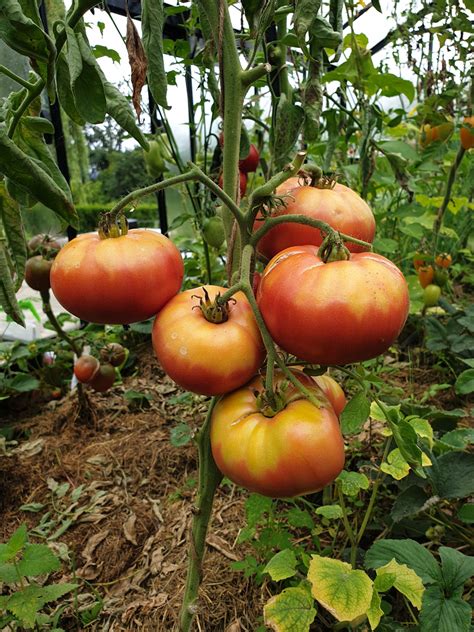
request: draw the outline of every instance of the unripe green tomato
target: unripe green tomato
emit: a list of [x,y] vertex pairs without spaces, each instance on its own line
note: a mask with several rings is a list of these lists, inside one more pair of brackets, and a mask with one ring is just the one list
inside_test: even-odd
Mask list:
[[146,167],[148,172],[151,177],[156,178],[160,177],[164,172],[166,167],[164,159],[162,154],[162,150],[161,143],[155,140],[149,142],[150,148],[148,152],[143,151]]
[[430,284],[425,288],[423,293],[424,303],[425,306],[428,307],[437,306],[438,302],[441,295],[441,289],[438,285]]
[[225,238],[225,233],[224,226],[222,218],[216,215],[216,216],[205,218],[203,222],[203,235],[206,242],[211,246],[215,248],[220,248],[224,242]]
[[283,52],[280,46],[276,45],[270,45],[268,48],[268,60],[271,65],[276,66],[280,65],[284,62],[283,56]]
[[447,283],[449,278],[449,274],[447,270],[440,268],[435,268],[433,280],[435,284],[441,287],[444,287]]

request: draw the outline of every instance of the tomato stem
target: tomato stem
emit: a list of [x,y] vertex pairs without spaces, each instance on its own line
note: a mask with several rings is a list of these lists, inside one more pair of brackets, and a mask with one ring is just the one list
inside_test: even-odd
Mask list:
[[197,434],[196,439],[198,450],[198,459],[199,477],[198,494],[192,524],[188,560],[188,570],[185,591],[180,616],[180,632],[188,632],[191,628],[192,622],[197,610],[198,592],[202,574],[202,564],[205,552],[207,532],[211,516],[215,492],[223,477],[216,465],[211,451],[210,436],[211,416],[218,398],[213,398],[209,407],[205,422]]
[[457,171],[466,151],[461,144],[460,146],[450,170],[446,187],[446,191],[441,205],[437,213],[433,228],[434,238],[434,251],[436,252],[439,234],[442,224],[444,215],[451,198],[451,190],[456,178]]

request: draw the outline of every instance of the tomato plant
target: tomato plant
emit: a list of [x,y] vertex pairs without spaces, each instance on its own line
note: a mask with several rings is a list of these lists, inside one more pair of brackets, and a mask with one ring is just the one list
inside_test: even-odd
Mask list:
[[265,322],[274,340],[286,351],[304,360],[325,365],[352,363],[374,357],[385,351],[398,336],[407,318],[409,302],[407,285],[401,272],[393,263],[379,255],[368,253],[351,254],[349,259],[325,263],[318,255],[318,249],[313,246],[301,246],[284,250],[271,260],[264,272],[259,286],[257,300]]
[[[367,204],[356,192],[341,184],[333,182],[319,186],[300,186],[296,178],[288,181],[275,191],[277,195],[285,195],[286,205],[276,208],[272,215],[277,216],[285,214],[300,214],[329,223],[336,230],[369,243],[373,241],[375,233],[375,222],[372,212]],[[269,259],[288,247],[308,244],[321,245],[323,239],[320,230],[312,227],[296,223],[288,224],[282,223],[270,230],[260,241],[258,245],[259,252]],[[353,252],[360,252],[363,248],[355,243],[351,243],[347,246]],[[258,228],[262,221],[262,216],[256,218],[255,228]]]
[[79,318],[93,323],[130,323],[147,319],[155,315],[166,302],[180,290],[183,276],[183,264],[179,251],[169,239],[155,232],[141,229],[132,229],[128,233],[112,237],[102,237],[97,233],[80,235],[65,246],[56,257],[51,272],[51,286],[54,294],[63,307]]
[[234,294],[227,304],[218,305],[215,300],[218,295],[225,293],[225,288],[214,286],[206,286],[182,292],[169,301],[156,317],[153,328],[152,337],[154,350],[165,372],[176,382],[188,390],[205,395],[214,395],[228,392],[239,387],[253,377],[260,367],[264,359],[264,347],[254,315],[246,297],[241,293]]
[[211,443],[213,456],[221,472],[236,483],[260,494],[275,497],[289,497],[316,491],[333,481],[344,466],[344,446],[337,415],[329,401],[312,378],[299,371],[293,371],[293,375],[310,390],[319,401],[319,407],[308,401],[279,371],[275,375],[275,385],[278,403],[275,411],[265,400],[263,379],[259,376],[242,388],[221,398],[214,408],[211,420]]

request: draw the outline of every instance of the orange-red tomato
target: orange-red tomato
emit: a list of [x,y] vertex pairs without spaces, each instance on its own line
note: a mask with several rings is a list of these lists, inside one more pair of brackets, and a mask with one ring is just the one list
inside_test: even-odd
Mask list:
[[[327,223],[336,230],[367,242],[372,243],[375,233],[375,221],[371,210],[364,200],[354,191],[341,184],[335,184],[333,189],[308,186],[298,186],[298,178],[291,178],[275,191],[277,195],[287,194],[286,205],[275,210],[273,216],[288,214],[302,214],[314,219],[318,219]],[[258,247],[259,252],[269,259],[288,247],[308,244],[321,245],[322,237],[319,229],[296,223],[283,223],[271,229],[259,242]],[[361,252],[364,247],[348,242],[347,247],[352,252]],[[258,215],[254,224],[254,231],[262,225],[262,216]]]
[[[196,288],[180,293],[168,302],[155,319],[152,334],[152,341],[155,352],[164,370],[177,384],[190,391],[209,396],[228,392],[244,384],[258,371],[265,357],[264,347],[259,330],[249,303],[242,292],[237,292],[228,303],[228,319],[220,323],[209,322],[199,307],[199,298],[204,297],[204,288]],[[212,302],[218,293],[223,294],[226,288],[208,285],[204,286]]]
[[174,244],[164,236],[156,232],[143,229],[133,229],[121,237],[101,239],[96,232],[80,235],[68,243],[56,256],[51,272],[51,287],[57,299],[66,310],[86,321],[96,323],[123,324],[145,320],[155,315],[180,289],[184,272],[184,268],[180,253]]
[[79,357],[74,367],[74,373],[79,382],[86,383],[90,382],[99,370],[100,364],[98,360],[94,357],[90,355],[85,354]]
[[438,255],[437,255],[435,259],[435,263],[440,267],[443,268],[447,268],[451,265],[452,261],[452,258],[450,254],[446,253],[442,253]]
[[434,268],[430,265],[426,265],[428,266],[423,266],[419,267],[417,271],[420,284],[422,288],[425,288],[432,283],[434,276]]
[[435,141],[444,141],[448,139],[452,132],[454,128],[454,124],[448,121],[440,124],[436,126],[431,126],[430,124],[426,124],[422,127],[420,135],[420,144],[422,147],[426,147]]
[[464,127],[461,128],[460,133],[461,143],[463,148],[467,150],[474,147],[474,116],[464,118]]
[[347,401],[343,390],[339,384],[329,375],[314,376],[313,379],[329,400],[334,409],[337,416],[339,417],[346,405]]
[[318,256],[318,249],[314,246],[300,246],[284,250],[271,260],[264,271],[258,290],[257,300],[265,322],[275,342],[288,352],[304,360],[325,365],[347,364],[373,358],[387,350],[399,334],[408,315],[409,301],[407,284],[400,270],[388,259],[373,253],[353,253],[349,260],[324,263]]
[[290,497],[318,491],[337,477],[344,465],[344,445],[337,416],[330,402],[312,378],[297,370],[293,370],[294,375],[319,399],[319,407],[308,401],[286,378],[281,371],[276,371],[274,383],[281,399],[281,409],[273,415],[266,406],[262,407],[257,395],[264,390],[262,376],[257,376],[245,386],[221,398],[213,410],[211,420],[211,446],[214,459],[221,472],[235,483],[260,494],[272,497]]

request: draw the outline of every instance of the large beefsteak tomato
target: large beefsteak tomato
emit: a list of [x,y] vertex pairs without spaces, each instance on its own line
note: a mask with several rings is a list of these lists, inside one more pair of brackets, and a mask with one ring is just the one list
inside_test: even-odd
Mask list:
[[237,292],[227,304],[227,319],[222,322],[210,322],[205,315],[206,305],[201,310],[200,300],[206,301],[205,291],[211,304],[217,295],[225,293],[225,287],[207,286],[185,291],[172,298],[156,317],[152,333],[152,341],[155,352],[165,372],[178,384],[187,390],[208,396],[226,393],[239,387],[246,382],[258,371],[265,357],[264,345],[250,305],[243,292]]
[[178,249],[168,238],[156,232],[143,229],[132,229],[126,235],[101,239],[97,232],[80,235],[68,243],[56,256],[51,272],[51,285],[54,295],[64,308],[76,316],[86,321],[95,323],[124,324],[145,320],[155,315],[180,289],[184,272],[183,262]]
[[[301,214],[313,219],[323,220],[336,230],[367,242],[372,243],[375,233],[375,221],[371,210],[364,200],[354,191],[341,184],[335,184],[333,188],[321,188],[310,186],[299,186],[300,180],[296,178],[291,178],[275,191],[277,195],[287,195],[285,206],[276,208],[271,216],[277,216],[285,214]],[[288,247],[308,244],[321,245],[322,239],[320,230],[306,225],[295,223],[283,223],[274,227],[260,239],[257,247],[260,253],[269,259]],[[363,250],[362,246],[347,242],[348,249],[352,252],[359,252]],[[254,231],[262,225],[263,218],[259,213],[254,224]]]
[[286,249],[271,260],[264,271],[258,290],[257,300],[265,322],[274,340],[286,351],[304,360],[325,365],[347,364],[375,357],[388,349],[400,332],[408,315],[409,301],[407,284],[400,270],[388,259],[374,253],[355,253],[347,260],[324,263],[318,255],[318,249],[314,246],[302,246]]
[[214,459],[221,472],[235,483],[260,494],[272,497],[290,497],[318,491],[337,477],[344,465],[344,446],[337,416],[330,402],[312,378],[298,370],[293,370],[294,375],[321,401],[319,407],[310,402],[287,380],[279,369],[275,374],[274,384],[281,402],[281,408],[272,415],[267,406],[262,408],[259,394],[263,393],[264,388],[262,376],[257,376],[245,386],[221,398],[214,408],[211,418],[211,446]]

